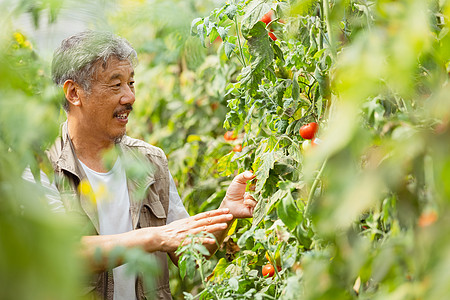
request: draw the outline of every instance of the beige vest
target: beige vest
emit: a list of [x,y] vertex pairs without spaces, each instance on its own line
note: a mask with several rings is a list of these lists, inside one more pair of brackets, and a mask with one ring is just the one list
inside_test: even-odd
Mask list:
[[[163,151],[142,141],[125,136],[120,143],[119,146],[123,153],[140,165],[150,163],[145,174],[140,174],[139,180],[135,180],[132,174],[127,173],[127,182],[130,200],[130,211],[133,229],[154,226],[160,226],[165,225],[169,202],[169,174],[166,156]],[[83,227],[83,234],[99,234],[99,224],[96,204],[87,197],[78,192],[79,183],[87,178],[77,159],[72,143],[69,137],[66,122],[62,126],[61,136],[46,153],[55,171],[55,182],[67,212],[79,220]],[[170,291],[167,252],[154,252],[162,271],[156,282],[156,288],[152,290],[144,290],[142,279],[138,278],[136,284],[137,299],[172,299]],[[114,285],[111,271],[96,275],[86,288],[86,294],[90,293],[108,300],[113,298]]]

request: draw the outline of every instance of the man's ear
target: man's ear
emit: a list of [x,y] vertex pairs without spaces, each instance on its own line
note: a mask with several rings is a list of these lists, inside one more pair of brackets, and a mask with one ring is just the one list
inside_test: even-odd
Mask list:
[[64,93],[67,100],[70,104],[76,106],[80,106],[81,104],[81,95],[83,91],[82,91],[81,87],[72,80],[66,80],[63,86]]

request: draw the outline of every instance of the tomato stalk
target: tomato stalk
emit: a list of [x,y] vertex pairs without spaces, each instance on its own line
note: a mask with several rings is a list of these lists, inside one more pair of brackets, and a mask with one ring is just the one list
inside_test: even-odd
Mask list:
[[323,6],[320,2],[318,6],[319,10],[319,15],[321,22],[320,21],[319,33],[318,35],[319,39],[318,49],[319,51],[323,49],[323,40],[324,36],[323,29],[323,21],[324,17],[323,10]]
[[332,34],[330,18],[329,6],[330,8],[329,0],[323,0],[323,8],[324,16],[327,28],[329,44],[330,44],[331,53],[333,57],[333,60],[336,61],[337,56],[336,51],[333,34]]
[[[270,259],[269,262],[272,263],[273,263],[275,273],[279,280],[282,280],[281,276],[278,271],[278,267],[276,263],[275,257],[274,257],[269,249],[269,248],[264,245],[262,246],[265,248],[266,252],[268,255]],[[281,265],[281,260],[280,263]]]
[[[245,67],[246,67],[246,64],[245,59],[243,55],[243,52],[241,43],[240,38],[240,34],[237,22],[237,13],[234,17],[234,22],[236,31],[236,35],[238,42],[239,51],[241,56],[241,59],[238,60],[240,60],[242,65]],[[239,58],[239,56],[237,57]]]
[[304,214],[306,218],[308,218],[310,214],[310,210],[312,205],[313,198],[319,182],[321,176],[324,170],[327,163],[327,159],[326,158],[321,167],[321,168],[314,181],[309,194]]

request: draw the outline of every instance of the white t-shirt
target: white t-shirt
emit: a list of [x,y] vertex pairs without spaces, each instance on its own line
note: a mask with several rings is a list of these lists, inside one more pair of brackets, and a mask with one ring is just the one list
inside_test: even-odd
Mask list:
[[[89,168],[79,160],[85,172],[89,182],[94,192],[97,205],[99,224],[100,235],[120,234],[132,230],[132,223],[129,208],[130,208],[125,169],[123,167],[120,158],[118,158],[113,168],[108,173],[99,173]],[[126,264],[113,268],[114,288],[114,300],[119,300],[136,299],[135,288],[135,282],[136,278],[126,273]]]
[[[100,234],[112,234],[121,233],[132,230],[131,216],[129,212],[129,200],[125,170],[119,157],[112,169],[106,173],[101,173],[91,170],[80,161],[81,164],[96,195],[98,213],[100,228]],[[126,264],[113,269],[114,283],[114,299],[136,299],[135,292],[135,276],[131,277],[126,274]],[[169,191],[169,204],[166,224],[189,216],[177,191],[174,181],[169,171],[170,182]],[[52,211],[60,213],[65,211],[59,192],[54,184],[51,183],[45,173],[40,171],[40,179],[42,186],[47,190],[46,194],[49,201],[49,205]],[[26,168],[22,176],[26,180],[32,182],[36,182],[30,168]]]

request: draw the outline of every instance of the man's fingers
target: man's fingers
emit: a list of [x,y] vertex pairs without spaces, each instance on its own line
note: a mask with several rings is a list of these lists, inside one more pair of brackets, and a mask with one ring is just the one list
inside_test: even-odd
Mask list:
[[206,225],[198,227],[197,228],[192,230],[192,233],[195,234],[202,232],[206,232],[211,233],[222,230],[224,230],[228,227],[227,223],[216,223],[218,224]]
[[222,209],[218,209],[201,213],[198,214],[192,217],[197,221],[205,218],[217,216],[227,214],[229,213],[229,209],[227,208],[220,208]]
[[251,199],[245,199],[243,203],[247,206],[253,208],[257,205],[257,202],[255,200]]
[[225,223],[232,220],[233,219],[233,215],[231,214],[223,214],[225,215],[221,215],[205,218],[196,221],[197,223],[196,227],[197,226],[200,226],[211,225],[219,223]]
[[245,184],[247,181],[252,179],[256,177],[255,176],[251,171],[246,171],[244,172],[239,174],[232,180],[234,181],[241,184]]

